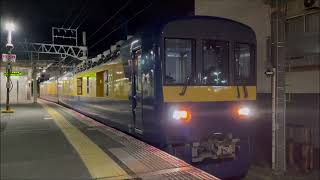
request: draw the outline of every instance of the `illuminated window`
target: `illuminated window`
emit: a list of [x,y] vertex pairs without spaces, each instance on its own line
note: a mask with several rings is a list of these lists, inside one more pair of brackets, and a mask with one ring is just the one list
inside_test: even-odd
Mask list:
[[104,92],[105,96],[109,96],[109,74],[107,69],[105,72],[104,70]]
[[202,80],[202,84],[222,85],[226,85],[228,82],[228,72],[229,50],[229,46],[228,42],[223,41],[209,40],[203,40],[202,48],[203,56],[203,67]]
[[241,43],[237,43],[235,46],[235,78],[237,82],[247,82],[252,79],[253,79],[253,55],[251,52],[252,51],[250,45],[248,44]]
[[89,77],[87,77],[87,94],[91,93],[90,92],[90,86]]
[[82,95],[82,78],[77,78],[77,95]]
[[165,62],[166,66],[165,73],[166,71],[165,80],[166,84],[183,84],[186,82],[187,76],[191,78],[192,72],[192,59],[193,53],[194,41],[189,39],[165,39]]

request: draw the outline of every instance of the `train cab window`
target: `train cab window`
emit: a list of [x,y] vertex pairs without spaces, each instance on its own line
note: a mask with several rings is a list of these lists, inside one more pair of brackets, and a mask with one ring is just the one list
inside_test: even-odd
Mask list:
[[191,77],[192,73],[192,60],[193,54],[194,40],[188,39],[165,39],[165,68],[166,66],[165,73],[165,83],[168,84],[184,84],[186,81],[187,77]]
[[229,50],[229,43],[224,41],[208,40],[203,40],[202,48],[203,56],[203,70],[201,80],[202,85],[203,84],[218,85],[226,85],[228,82],[228,72]]
[[253,51],[250,45],[249,44],[241,43],[236,43],[235,48],[235,80],[239,83],[248,82],[252,80],[254,75],[253,66],[254,62],[253,61]]

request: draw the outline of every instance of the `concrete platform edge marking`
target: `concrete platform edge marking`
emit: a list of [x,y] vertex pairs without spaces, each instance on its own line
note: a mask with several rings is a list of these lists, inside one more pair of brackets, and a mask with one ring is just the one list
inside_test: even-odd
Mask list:
[[121,178],[126,179],[131,177],[115,162],[101,149],[84,134],[80,130],[74,126],[60,114],[55,110],[44,103],[40,103],[48,113],[52,116],[53,120],[61,130],[67,139],[77,152],[88,170],[92,178]]

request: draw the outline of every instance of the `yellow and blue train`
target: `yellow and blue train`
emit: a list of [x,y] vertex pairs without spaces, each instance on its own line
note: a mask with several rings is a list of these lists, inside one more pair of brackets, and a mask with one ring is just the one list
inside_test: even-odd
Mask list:
[[76,71],[67,73],[58,78],[49,80],[40,85],[41,98],[61,103],[74,109],[99,121],[128,133],[165,150],[206,171],[220,177],[239,176],[245,174],[250,165],[253,153],[253,147],[252,136],[254,131],[253,110],[256,98],[256,39],[254,31],[246,25],[227,19],[215,17],[194,17],[176,18],[151,26],[144,31],[127,40],[113,51],[105,54],[93,62],[89,60],[79,66]]

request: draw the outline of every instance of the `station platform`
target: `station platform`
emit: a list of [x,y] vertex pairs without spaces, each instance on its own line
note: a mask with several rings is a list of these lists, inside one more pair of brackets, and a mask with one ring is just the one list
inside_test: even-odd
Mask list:
[[30,104],[16,105],[12,107],[16,112],[9,114],[1,114],[1,179],[97,179],[102,180],[113,179],[195,179],[216,180],[217,178],[188,164],[181,160],[117,130],[104,125],[79,113],[56,104],[39,99],[38,104]]

